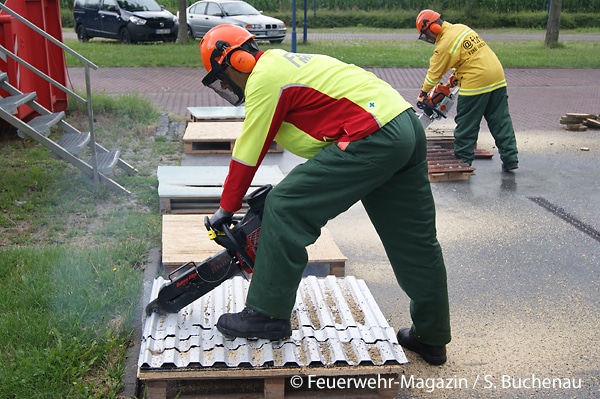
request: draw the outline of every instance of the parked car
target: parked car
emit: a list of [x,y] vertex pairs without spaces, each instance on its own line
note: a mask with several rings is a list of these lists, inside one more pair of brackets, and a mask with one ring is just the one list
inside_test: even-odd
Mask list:
[[179,25],[176,17],[153,0],[75,0],[73,9],[74,19],[74,28],[80,42],[85,42],[92,38],[97,37],[115,39],[119,40],[123,43],[132,43],[146,41],[173,41],[177,39]]
[[263,15],[252,6],[244,1],[240,0],[202,0],[193,4],[186,9],[187,14],[188,36],[196,38],[201,38],[209,30],[213,27],[222,24],[233,24],[243,27],[256,36],[255,40],[262,41],[269,41],[273,43],[280,43],[284,40],[286,33],[286,28],[284,22],[278,19]]

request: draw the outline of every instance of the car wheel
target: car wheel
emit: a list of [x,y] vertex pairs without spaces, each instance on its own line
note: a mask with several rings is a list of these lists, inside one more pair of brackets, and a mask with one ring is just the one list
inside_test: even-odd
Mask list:
[[132,43],[131,39],[131,35],[127,28],[122,28],[119,33],[119,40],[124,44],[130,44]]
[[193,32],[190,26],[188,24],[187,29],[187,34],[189,39],[193,39],[194,37]]
[[84,26],[81,24],[77,27],[76,32],[76,34],[79,41],[82,42],[88,42],[89,40],[89,36],[88,36]]
[[284,39],[280,39],[276,40],[270,40],[270,43],[278,44],[283,42]]

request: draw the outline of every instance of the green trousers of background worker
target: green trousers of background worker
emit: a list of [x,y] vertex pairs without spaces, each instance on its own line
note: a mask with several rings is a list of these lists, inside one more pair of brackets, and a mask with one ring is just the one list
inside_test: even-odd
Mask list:
[[508,106],[508,99],[506,86],[490,92],[474,96],[458,96],[457,107],[457,113],[455,117],[456,126],[454,132],[454,152],[457,157],[470,165],[473,160],[482,118],[486,119],[490,132],[493,137],[501,159],[504,164],[518,163],[516,139]]
[[436,235],[434,202],[428,177],[425,133],[413,110],[409,109],[366,138],[350,143],[344,151],[335,143],[321,150],[316,156],[297,166],[269,193],[266,201],[254,271],[246,302],[247,307],[276,318],[289,319],[295,302],[296,292],[308,260],[306,247],[315,242],[325,224],[357,202],[362,202],[383,244],[398,283],[411,300],[410,308],[414,333],[422,342],[433,345],[442,345],[451,341],[446,271],[441,249]]

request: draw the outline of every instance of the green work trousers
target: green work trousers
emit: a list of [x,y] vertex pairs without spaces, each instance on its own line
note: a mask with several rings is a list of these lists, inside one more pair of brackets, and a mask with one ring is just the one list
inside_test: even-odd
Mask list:
[[411,300],[410,307],[414,333],[426,344],[443,345],[450,341],[450,329],[446,271],[441,248],[437,240],[435,222],[435,207],[428,176],[426,153],[426,140],[423,129],[413,110],[409,109],[366,138],[350,143],[344,151],[335,143],[321,150],[316,156],[297,166],[269,193],[266,201],[254,271],[245,306],[275,318],[289,319],[295,302],[296,292],[308,260],[306,247],[315,242],[325,224],[357,202],[362,202],[383,244],[398,283]]
[[486,119],[490,132],[494,139],[503,164],[518,163],[517,144],[508,105],[508,99],[506,86],[490,92],[474,96],[459,96],[457,102],[456,127],[454,131],[454,152],[456,156],[470,165],[473,160],[482,118]]

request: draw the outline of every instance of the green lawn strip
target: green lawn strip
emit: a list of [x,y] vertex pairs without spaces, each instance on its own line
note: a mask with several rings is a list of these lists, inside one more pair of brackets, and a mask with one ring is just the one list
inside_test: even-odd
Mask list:
[[[356,39],[340,41],[320,40],[310,40],[303,44],[300,36],[296,47],[297,52],[326,54],[363,67],[426,67],[434,47],[416,40],[366,40]],[[166,67],[173,66],[202,68],[199,56],[199,48],[197,40],[186,44],[163,43],[124,45],[117,42],[103,41],[80,43],[73,39],[64,39],[67,45],[100,67]],[[499,56],[505,67],[522,68],[597,68],[596,55],[600,46],[600,41],[560,41],[558,48],[549,48],[544,46],[543,40],[487,40],[489,44]],[[262,49],[279,48],[291,50],[291,43],[286,41],[278,45],[263,43],[258,44]],[[71,67],[82,66],[71,55],[67,55],[67,65]]]
[[[155,137],[159,113],[146,98],[133,94],[117,97],[94,94],[94,107],[98,140],[110,148],[119,148],[140,173],[132,176],[117,172],[115,179],[131,191],[132,195],[117,195],[102,186],[98,187],[82,176],[80,171],[69,164],[51,157],[48,151],[32,140],[16,138],[16,134],[4,133],[0,136],[0,261],[0,350],[4,354],[0,366],[0,398],[117,398],[125,368],[125,353],[129,346],[141,294],[142,270],[146,266],[149,250],[160,245],[161,227],[156,172],[158,164],[178,164],[183,149],[180,138]],[[87,117],[72,101],[66,119],[74,126],[86,126]]]
[[4,355],[0,365],[0,397],[31,398],[114,398],[121,386],[125,350],[129,346],[135,310],[140,297],[141,273],[133,259],[144,255],[123,244],[92,248],[71,246],[13,247],[0,249],[0,305],[3,311],[0,321],[0,349]]

